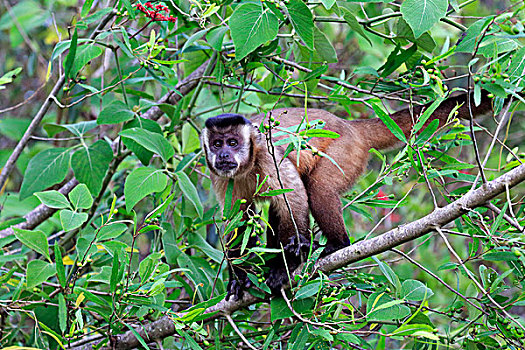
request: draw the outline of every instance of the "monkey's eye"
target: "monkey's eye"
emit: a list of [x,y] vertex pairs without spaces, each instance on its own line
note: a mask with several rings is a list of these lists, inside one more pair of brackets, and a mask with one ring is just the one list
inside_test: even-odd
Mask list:
[[234,139],[230,139],[229,141],[228,139],[228,144],[230,147],[234,147],[237,146],[238,142],[238,141]]
[[222,140],[216,140],[213,142],[213,146],[217,148],[220,148],[221,147],[223,143]]

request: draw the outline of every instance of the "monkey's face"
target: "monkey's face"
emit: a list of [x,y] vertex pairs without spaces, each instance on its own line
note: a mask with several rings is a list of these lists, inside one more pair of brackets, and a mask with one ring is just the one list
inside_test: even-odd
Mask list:
[[241,174],[249,162],[250,154],[250,146],[251,142],[249,137],[242,132],[244,128],[237,128],[238,133],[233,131],[225,132],[206,133],[208,138],[204,143],[206,150],[206,156],[208,164],[212,172],[216,173],[218,176],[232,178]]

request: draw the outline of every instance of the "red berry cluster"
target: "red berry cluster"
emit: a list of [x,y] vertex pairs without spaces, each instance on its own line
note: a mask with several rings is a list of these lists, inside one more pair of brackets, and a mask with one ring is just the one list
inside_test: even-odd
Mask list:
[[138,10],[142,12],[148,17],[155,21],[163,21],[176,22],[177,18],[169,15],[170,9],[166,6],[162,4],[157,4],[155,5],[148,1],[143,5],[140,3],[135,4],[135,6]]

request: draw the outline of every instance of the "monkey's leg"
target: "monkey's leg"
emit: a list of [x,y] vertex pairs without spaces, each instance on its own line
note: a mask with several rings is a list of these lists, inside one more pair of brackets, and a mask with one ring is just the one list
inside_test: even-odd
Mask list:
[[[316,222],[321,230],[328,240],[325,250],[323,251],[323,255],[327,255],[342,248],[351,245],[345,227],[342,212],[342,208],[340,198],[340,194],[348,188],[350,180],[344,177],[341,172],[330,160],[323,158],[318,163],[306,182],[306,186],[310,210]],[[328,176],[331,181],[326,181]]]
[[[277,203],[273,202],[270,206],[269,217],[269,223],[271,227],[267,231],[267,247],[272,248],[283,249],[282,253],[268,261],[268,266],[270,270],[267,276],[266,283],[274,295],[279,295],[281,287],[289,282],[289,275],[298,267],[301,262],[301,255],[309,249],[310,242],[307,200],[300,203],[291,199],[290,204],[294,211],[295,226],[288,212],[283,212],[282,203]],[[300,235],[297,239],[297,231]]]

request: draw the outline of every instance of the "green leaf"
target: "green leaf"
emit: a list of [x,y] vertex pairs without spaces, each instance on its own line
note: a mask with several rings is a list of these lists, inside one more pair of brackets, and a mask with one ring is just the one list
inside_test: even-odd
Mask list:
[[150,255],[141,261],[139,265],[139,273],[140,279],[142,283],[146,283],[148,280],[152,275],[157,262],[159,257],[154,256]]
[[100,229],[97,235],[97,242],[107,240],[114,239],[118,237],[127,230],[127,228],[126,224],[122,223],[111,223],[100,228]]
[[328,63],[334,63],[338,61],[337,55],[335,50],[333,46],[324,33],[320,31],[317,27],[314,27],[314,43],[315,51],[320,58]]
[[[144,165],[148,165],[154,153],[149,151],[131,139],[126,138],[122,138],[122,141],[126,147],[130,149]],[[162,134],[162,130],[158,123],[154,121],[138,117],[125,124],[123,128],[125,130],[137,127],[139,127],[155,133]]]
[[477,21],[470,25],[459,44],[457,45],[456,52],[461,52],[472,53],[478,44],[479,44],[480,36],[483,30],[490,22],[491,18],[485,18]]
[[40,260],[33,260],[28,263],[26,273],[27,283],[26,285],[27,289],[31,289],[37,286],[46,281],[55,274],[55,269],[53,264]]
[[375,292],[369,296],[367,304],[367,319],[370,320],[386,321],[387,320],[399,320],[404,318],[410,314],[410,310],[407,306],[403,305],[404,301],[402,300],[394,300],[389,296],[385,293]]
[[445,100],[446,96],[440,96],[425,110],[421,116],[418,121],[414,126],[413,129],[416,134],[422,127],[428,119],[441,103]]
[[[273,297],[270,303],[271,311],[271,321],[274,321],[290,317],[293,317],[293,312],[289,308],[285,300],[281,297]],[[312,298],[307,298],[305,299],[297,300],[292,302],[292,306],[296,312],[301,313],[306,313],[311,312],[312,308],[314,302]]]
[[322,3],[324,7],[328,10],[330,10],[336,2],[336,0],[321,0]]
[[276,190],[269,190],[265,192],[258,194],[262,197],[267,197],[276,196],[280,195],[284,193],[288,193],[294,191],[294,189],[280,189]]
[[58,241],[57,241],[54,246],[55,257],[56,269],[57,278],[59,281],[60,285],[64,288],[66,287],[67,279],[66,281],[65,267],[63,263],[63,259],[62,255]]
[[258,47],[265,42],[273,40],[277,35],[279,26],[277,17],[267,8],[263,8],[262,3],[259,2],[255,3],[247,3],[237,6],[229,21],[229,25],[235,48],[235,55],[237,60],[241,60]]
[[44,256],[51,262],[49,251],[49,246],[46,235],[42,232],[37,230],[33,231],[25,230],[17,228],[13,228],[15,235],[20,242],[29,248]]
[[75,176],[79,182],[86,184],[92,195],[98,195],[102,187],[103,180],[109,167],[109,165],[113,158],[113,151],[107,142],[103,140],[99,140],[88,147],[83,147],[73,154],[71,161],[71,165],[74,172]]
[[124,130],[120,134],[123,138],[127,138],[136,142],[143,147],[150,151],[160,155],[163,160],[167,163],[170,158],[172,158],[175,153],[174,149],[168,141],[161,135],[157,133],[151,132],[145,129],[139,128],[133,128]]
[[310,9],[308,7],[302,0],[291,0],[285,5],[288,11],[289,17],[293,27],[299,36],[304,42],[306,46],[309,50],[314,50],[314,25],[313,16]]
[[216,51],[220,51],[222,50],[222,46],[225,34],[227,32],[229,28],[226,26],[219,26],[212,29],[206,34],[206,38],[208,42]]
[[426,300],[435,293],[433,291],[420,281],[414,280],[409,279],[404,281],[401,288],[400,295],[403,299],[413,301],[419,301]]
[[142,199],[149,194],[162,191],[166,187],[168,179],[167,175],[161,170],[149,167],[141,167],[143,168],[138,168],[128,175],[125,182],[124,189],[126,208],[128,212]]
[[382,108],[375,104],[372,104],[372,106],[377,115],[383,122],[392,133],[395,137],[404,142],[407,143],[407,141],[405,136],[402,130],[392,119],[387,113],[382,110]]
[[357,19],[355,14],[354,14],[349,10],[347,8],[341,7],[344,19],[353,31],[357,33],[367,40],[370,45],[372,45],[371,41],[365,33],[363,29],[362,25],[360,25]]
[[[193,234],[188,236],[188,242],[190,246],[200,250],[210,258],[219,264],[224,258],[224,253],[210,245],[201,235],[197,234]],[[165,249],[166,251],[166,246]]]
[[86,16],[89,12],[91,9],[92,3],[93,5],[94,0],[86,0],[83,5],[82,7],[81,14],[81,18],[86,17]]
[[75,229],[81,226],[88,218],[88,213],[80,213],[66,209],[63,210],[61,210],[59,215],[62,226],[65,231],[70,231]]
[[[22,67],[19,67],[7,72],[0,77],[0,85],[3,85],[11,83],[22,70]],[[6,88],[4,87],[0,87],[0,89]]]
[[509,75],[513,77],[522,77],[525,73],[525,47],[523,47],[516,51],[513,55],[512,60],[509,65],[508,72]]
[[77,49],[77,42],[78,38],[77,29],[76,27],[73,33],[69,47],[69,51],[64,62],[65,76],[68,78],[72,77],[71,71],[74,63]]
[[119,278],[119,263],[118,252],[115,252],[113,256],[113,260],[111,273],[110,280],[110,290],[113,294],[115,292],[118,282],[120,282],[118,276]]
[[321,129],[310,129],[305,132],[305,135],[309,137],[320,137],[331,138],[335,139],[340,137],[341,136],[337,133],[329,130]]
[[400,10],[404,19],[410,26],[413,30],[416,39],[424,33],[432,28],[439,20],[445,16],[448,5],[448,0],[405,0],[402,4]]
[[77,49],[76,56],[69,76],[73,78],[78,74],[82,68],[92,60],[101,55],[104,50],[100,47],[92,44],[84,45]]
[[439,125],[439,121],[440,120],[436,119],[429,123],[429,124],[418,136],[416,142],[416,144],[422,144],[429,140],[436,131]]
[[104,108],[100,113],[97,119],[97,124],[101,125],[106,124],[116,124],[130,120],[134,118],[135,114],[124,102],[116,100]]
[[179,186],[187,199],[192,203],[201,219],[203,216],[203,207],[198,194],[197,190],[194,185],[189,178],[184,172],[180,171],[174,174],[177,176]]
[[72,208],[66,197],[61,193],[55,190],[40,192],[35,193],[35,196],[40,200],[42,204],[46,205],[48,207],[57,209]]
[[321,282],[317,281],[315,281],[305,285],[299,289],[295,295],[295,300],[298,300],[310,297],[316,294],[320,291]]
[[431,333],[434,332],[434,327],[431,326],[426,324],[416,324],[410,323],[412,324],[407,324],[403,325],[391,333],[392,335],[397,336],[407,336],[416,334],[418,332],[427,332]]
[[68,196],[75,210],[82,209],[88,209],[92,207],[93,201],[92,197],[89,190],[85,184],[79,184],[70,192]]
[[67,174],[69,168],[70,154],[69,149],[63,148],[55,148],[53,149],[45,150],[39,153],[30,160],[26,170],[20,191],[19,198],[22,200],[30,196],[35,192],[43,190],[64,180]]
[[58,310],[59,324],[60,330],[62,333],[62,335],[65,331],[67,326],[67,309],[65,299],[63,294],[59,292],[58,299],[58,306],[59,304]]
[[389,266],[378,259],[376,258],[378,257],[373,257],[373,259],[378,265],[380,269],[383,274],[392,285],[392,286],[396,288],[396,291],[400,291],[401,285],[399,278],[396,274]]

